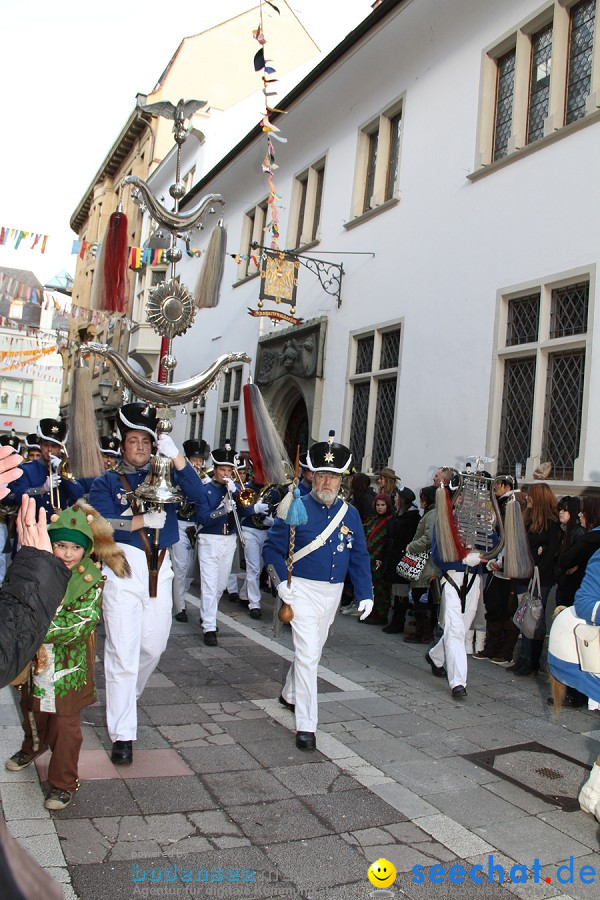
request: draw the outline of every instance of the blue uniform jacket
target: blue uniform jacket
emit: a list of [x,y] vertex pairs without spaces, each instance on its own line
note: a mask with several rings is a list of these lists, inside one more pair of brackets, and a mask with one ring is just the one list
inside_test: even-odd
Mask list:
[[[23,473],[19,479],[11,484],[11,499],[14,498],[14,502],[20,506],[22,497],[25,493],[35,498],[37,511],[42,507],[46,510],[49,518],[53,511],[50,502],[50,491],[40,492],[48,477],[48,465],[39,460],[34,460],[23,464],[19,467]],[[74,504],[76,500],[83,496],[84,490],[80,483],[76,480],[63,479],[55,491],[60,507],[64,509]]]
[[[114,528],[114,536],[115,540],[144,550],[139,531],[130,531],[130,525],[133,513],[118,473],[111,470],[95,479],[90,490],[89,502],[99,513],[110,521]],[[182,471],[172,470],[172,481],[192,500],[197,501],[202,486],[195,471],[188,462]],[[167,514],[165,525],[160,531],[160,549],[168,547],[180,540],[177,521],[176,504],[167,504],[164,508]],[[148,469],[141,469],[126,476],[134,490],[146,479]],[[154,534],[153,528],[145,531],[151,539]],[[119,525],[119,519],[123,519],[121,529]]]
[[211,481],[201,486],[201,495],[196,504],[196,521],[202,528],[202,534],[223,535],[229,535],[237,532],[233,513],[228,513],[221,507],[227,493],[226,486]]
[[[349,505],[343,519],[322,547],[317,548],[294,565],[292,574],[303,578],[331,583],[342,583],[348,573],[354,587],[357,602],[373,598],[370,561],[363,526],[357,510]],[[298,551],[323,532],[340,508],[342,501],[338,499],[330,508],[315,500],[311,493],[300,499],[307,509],[308,524],[296,526],[294,550]],[[263,560],[267,566],[272,565],[281,580],[287,579],[286,562],[289,550],[289,527],[281,518],[276,518],[263,548]]]
[[597,550],[587,563],[583,580],[575,595],[574,602],[574,610],[577,616],[591,624],[600,625],[600,550]]

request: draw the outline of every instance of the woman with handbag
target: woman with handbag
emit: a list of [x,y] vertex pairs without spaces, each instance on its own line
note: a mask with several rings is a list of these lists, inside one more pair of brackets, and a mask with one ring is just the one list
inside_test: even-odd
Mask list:
[[423,510],[423,514],[416,531],[414,538],[407,546],[405,553],[413,556],[423,553],[429,554],[424,567],[419,577],[412,582],[411,593],[414,605],[414,613],[416,624],[414,634],[405,635],[404,641],[411,643],[429,643],[433,642],[434,608],[428,597],[428,590],[431,579],[441,574],[431,558],[433,531],[436,518],[436,489],[433,484],[422,488],[419,496],[420,506]]
[[383,579],[383,549],[388,535],[388,531],[392,517],[392,503],[389,495],[384,493],[377,494],[373,503],[373,513],[364,524],[367,548],[370,555],[374,605],[372,612],[362,621],[367,624],[386,624],[391,602],[391,592],[390,585]]
[[[561,538],[557,500],[548,485],[543,482],[531,484],[527,491],[527,503],[523,519],[526,529],[531,557],[538,571],[542,604],[545,611],[548,596],[555,582],[555,569]],[[539,672],[543,643],[543,633],[541,638],[533,639],[522,636],[521,657],[511,666],[506,669],[519,676],[526,676]],[[517,592],[521,593],[527,590],[527,584],[523,582],[517,586]]]

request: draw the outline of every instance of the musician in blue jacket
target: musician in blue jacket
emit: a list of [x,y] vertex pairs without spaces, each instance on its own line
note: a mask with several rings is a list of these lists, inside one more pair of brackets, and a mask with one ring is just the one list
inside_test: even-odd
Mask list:
[[84,490],[79,481],[60,477],[58,471],[61,461],[59,454],[65,450],[64,442],[67,428],[65,420],[46,418],[39,421],[38,430],[41,458],[21,464],[23,475],[12,487],[10,500],[19,505],[24,493],[35,498],[37,512],[42,506],[46,511],[48,519],[57,510],[64,509],[70,506],[83,496]]
[[329,440],[313,444],[307,455],[307,463],[314,475],[311,493],[301,497],[308,519],[306,524],[296,526],[292,581],[287,585],[287,562],[289,554],[290,528],[280,517],[275,520],[263,549],[263,558],[282,601],[291,605],[294,613],[291,623],[295,652],[280,698],[282,705],[296,713],[296,746],[302,750],[316,750],[316,729],[318,720],[317,671],[322,650],[338,608],[346,574],[351,577],[362,620],[369,615],[374,605],[370,563],[362,522],[356,509],[338,498],[342,475],[350,466],[351,456],[349,449],[333,441],[334,433],[330,431]]
[[240,463],[227,438],[224,447],[213,450],[212,457],[214,468],[212,480],[202,486],[201,495],[196,505],[196,522],[201,527],[197,541],[201,581],[200,615],[204,634],[204,643],[208,646],[217,646],[216,621],[218,602],[226,587],[235,553],[239,520],[236,505],[236,496],[239,486],[233,480],[234,471]]
[[[115,540],[121,544],[131,569],[130,577],[118,578],[107,567],[103,601],[103,611],[106,634],[104,661],[106,684],[106,710],[108,731],[113,744],[111,759],[115,764],[130,764],[132,760],[132,744],[137,734],[137,714],[136,703],[167,644],[171,626],[172,591],[173,573],[168,550],[179,538],[175,504],[168,504],[163,510],[142,512],[131,493],[146,479],[150,459],[155,443],[159,452],[172,460],[174,468],[172,479],[190,500],[198,501],[201,485],[196,473],[166,433],[156,438],[156,412],[142,403],[131,403],[122,407],[118,414],[118,425],[122,438],[122,461],[114,468],[93,481],[89,498],[90,504],[113,525]],[[152,543],[156,529],[159,529],[158,575],[155,588],[150,579]]]

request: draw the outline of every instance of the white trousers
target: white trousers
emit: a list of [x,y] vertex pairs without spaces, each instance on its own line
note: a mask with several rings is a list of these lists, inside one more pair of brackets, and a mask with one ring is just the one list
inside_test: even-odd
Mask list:
[[239,591],[241,597],[248,600],[249,609],[260,609],[261,600],[260,575],[263,567],[262,550],[268,534],[268,529],[261,530],[253,528],[242,528],[245,546],[244,551],[246,563],[246,572],[245,579]]
[[185,596],[191,584],[194,558],[194,551],[186,531],[189,527],[193,527],[195,523],[178,520],[179,540],[171,547],[175,580],[174,599],[175,612],[177,613],[186,608]]
[[318,718],[317,673],[322,650],[338,608],[344,583],[337,584],[300,578],[293,576],[293,585],[300,596],[293,606],[294,615],[291,623],[295,653],[294,658],[288,672],[282,692],[283,699],[295,705],[296,731],[316,732]]
[[[467,657],[465,645],[465,634],[470,629],[476,613],[479,599],[481,579],[476,576],[466,598],[465,611],[461,613],[461,604],[459,595],[449,582],[444,580],[443,592],[445,604],[444,629],[443,636],[429,652],[429,656],[436,666],[445,666],[447,672],[450,689],[460,685],[467,687]],[[449,575],[460,589],[466,573],[450,571]]]
[[148,569],[145,553],[136,547],[120,544],[131,566],[132,574],[129,578],[118,578],[108,567],[103,568],[106,579],[103,596],[103,612],[106,634],[104,657],[107,726],[111,740],[135,740],[137,733],[137,713],[136,702],[143,691],[148,679],[156,667],[167,644],[171,626],[173,572],[168,552],[159,571],[157,597],[149,598]]
[[215,631],[217,626],[216,618],[219,599],[227,584],[236,547],[237,536],[233,534],[229,535],[219,535],[205,534],[201,532],[198,537],[197,545],[201,577],[200,615],[204,632]]

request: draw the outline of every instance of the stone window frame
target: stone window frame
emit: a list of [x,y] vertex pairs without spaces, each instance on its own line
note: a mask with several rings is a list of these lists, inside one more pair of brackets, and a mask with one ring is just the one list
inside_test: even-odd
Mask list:
[[[566,125],[566,99],[570,36],[571,8],[578,4],[580,0],[549,0],[531,16],[520,22],[511,30],[483,50],[480,85],[480,94],[475,169],[469,176],[473,180],[549,143],[600,119],[600,0],[597,0],[595,21],[590,93],[588,97],[585,116]],[[544,122],[544,136],[530,143],[526,142],[529,105],[532,37],[551,22],[553,27],[551,69],[548,113]],[[498,61],[511,50],[515,50],[515,68],[511,134],[506,155],[496,160],[493,159],[496,115]]]
[[[524,282],[498,290],[496,298],[496,311],[490,392],[486,455],[497,460],[499,448],[503,397],[505,360],[535,357],[536,365],[530,449],[525,469],[521,474],[521,482],[532,482],[534,469],[542,463],[542,446],[544,435],[547,378],[550,356],[560,352],[581,349],[585,350],[585,365],[579,455],[574,461],[573,480],[550,479],[557,490],[583,486],[583,461],[587,437],[587,421],[589,413],[594,322],[596,265],[590,265],[552,274],[548,278]],[[583,333],[554,338],[550,337],[552,290],[585,281],[589,283],[587,330]],[[508,345],[506,341],[509,306],[510,301],[536,292],[540,294],[539,321],[537,341]]]
[[249,278],[258,276],[260,269],[260,265],[256,265],[252,259],[242,258],[253,254],[259,260],[260,250],[252,251],[250,244],[255,243],[261,246],[265,245],[265,230],[267,226],[267,218],[268,208],[267,197],[246,211],[243,218],[239,253],[242,257],[238,265],[236,284],[243,282]]
[[312,163],[295,176],[293,180],[286,246],[290,249],[302,250],[317,244],[320,238],[320,228],[326,164],[326,155],[322,155],[318,160]]
[[[345,229],[349,229],[394,206],[399,202],[399,183],[405,115],[406,96],[403,94],[359,127],[350,220],[344,224]],[[392,187],[388,183],[388,174],[392,141],[391,124],[398,115],[402,116],[395,178]],[[373,176],[373,189],[369,198],[365,197],[370,158],[370,150],[374,134],[378,135],[377,144],[376,161]]]

